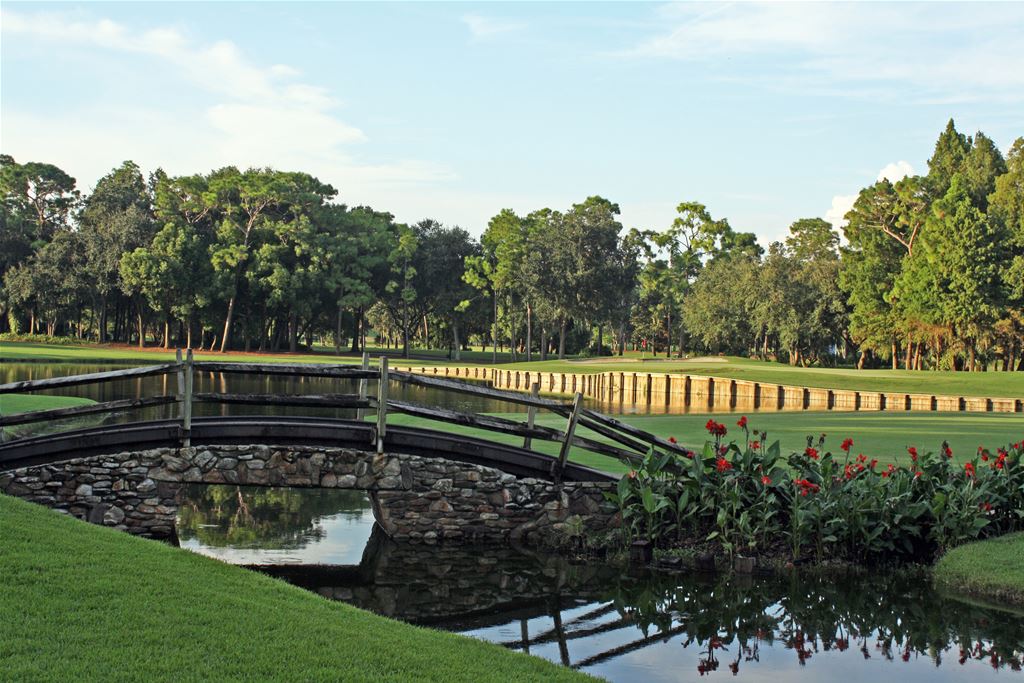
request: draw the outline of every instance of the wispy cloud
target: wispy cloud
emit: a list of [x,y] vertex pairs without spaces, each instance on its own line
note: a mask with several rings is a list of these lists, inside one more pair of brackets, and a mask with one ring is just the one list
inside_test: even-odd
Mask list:
[[933,101],[969,101],[984,97],[1010,101],[1024,99],[1024,3],[931,4],[927,3],[740,3],[710,5],[691,3],[663,6],[657,14],[667,26],[617,55],[634,58],[659,58],[706,62],[713,70],[737,63],[746,65],[751,78],[769,82],[773,87],[825,89],[837,95],[876,96],[881,91]]
[[[369,140],[361,129],[339,117],[340,101],[327,89],[303,80],[299,70],[286,64],[259,65],[232,42],[225,39],[203,45],[173,26],[140,29],[103,18],[83,20],[81,16],[55,12],[22,13],[4,9],[2,13],[4,35],[23,35],[35,41],[119,55],[133,55],[154,60],[146,68],[161,70],[192,83],[201,97],[198,111],[189,96],[141,105],[130,100],[120,111],[134,114],[124,120],[87,106],[77,113],[75,131],[39,115],[5,107],[3,128],[6,152],[38,157],[53,147],[69,168],[86,168],[85,179],[96,179],[95,164],[102,163],[101,172],[128,156],[144,164],[162,164],[171,172],[195,172],[229,164],[302,169],[317,173],[326,182],[358,185],[444,181],[455,175],[438,164],[408,160],[380,163],[356,160],[351,148]],[[182,166],[171,166],[179,159]]]
[[461,22],[466,26],[474,40],[483,40],[501,34],[517,31],[525,28],[525,24],[493,17],[489,17],[476,13],[467,13],[460,18]]

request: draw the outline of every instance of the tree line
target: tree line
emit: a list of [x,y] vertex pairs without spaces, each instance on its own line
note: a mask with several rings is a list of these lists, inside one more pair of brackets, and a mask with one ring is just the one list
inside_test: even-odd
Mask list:
[[731,353],[804,364],[960,369],[1022,369],[1024,362],[1024,138],[1015,142],[1006,158],[986,135],[964,136],[951,121],[937,141],[927,175],[880,181],[860,192],[841,235],[819,217],[796,220],[785,240],[762,247],[752,233],[738,232],[698,202],[681,202],[671,225],[659,230],[623,229],[617,204],[596,195],[561,211],[545,207],[521,216],[508,208],[494,216],[478,240],[462,228],[427,219],[407,226],[385,211],[339,203],[337,190],[306,173],[229,167],[198,175],[170,176],[159,169],[147,177],[129,160],[102,178],[90,194],[80,193],[73,178],[56,166],[0,156],[0,332],[225,350],[296,351],[319,343],[359,352],[370,329],[379,343],[410,353],[411,344],[449,349],[454,359],[472,343],[525,361],[576,354],[607,355],[639,348],[652,354]]

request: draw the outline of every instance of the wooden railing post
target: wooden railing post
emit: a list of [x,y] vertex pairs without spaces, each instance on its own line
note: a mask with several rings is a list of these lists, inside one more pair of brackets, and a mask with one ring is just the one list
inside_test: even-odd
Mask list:
[[[361,400],[365,400],[367,397],[367,379],[364,377],[359,380],[359,384],[358,395]],[[362,361],[361,366],[363,370],[369,370],[369,356],[367,352],[362,353]],[[366,412],[364,408],[358,408],[356,414],[356,419],[363,422]]]
[[184,445],[185,434],[184,429],[184,424],[185,418],[184,414],[185,408],[185,378],[182,349],[180,347],[175,349],[175,357],[178,368],[176,373],[177,385],[178,417],[182,424],[182,444]]
[[575,392],[572,408],[559,453],[558,459],[552,466],[552,474],[554,479],[557,484],[561,483],[563,472],[571,447],[577,422],[582,408],[583,394],[580,392]]
[[190,347],[186,352],[186,356],[184,366],[184,394],[181,409],[183,428],[183,447],[187,448],[190,447],[190,442],[192,415],[194,368],[193,350]]
[[384,441],[386,434],[386,423],[388,392],[388,360],[387,356],[380,357],[377,415],[376,436],[376,450],[378,454],[382,454],[384,450]]
[[[529,406],[528,411],[527,425],[530,429],[534,428],[537,409],[535,406]],[[533,398],[538,398],[540,390],[540,383],[537,382],[532,383],[530,393]],[[531,449],[532,437],[528,434],[524,439],[523,449]]]

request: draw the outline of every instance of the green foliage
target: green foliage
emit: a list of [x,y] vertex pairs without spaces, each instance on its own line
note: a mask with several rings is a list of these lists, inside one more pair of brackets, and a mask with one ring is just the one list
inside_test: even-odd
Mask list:
[[830,225],[818,217],[796,220],[785,240],[763,247],[697,201],[680,202],[670,226],[624,229],[617,203],[595,195],[562,210],[543,207],[522,215],[506,208],[494,216],[478,242],[467,231],[430,219],[402,226],[388,212],[338,203],[336,189],[303,172],[225,167],[205,174],[173,177],[158,169],[146,180],[137,165],[128,160],[101,179],[92,193],[81,197],[71,176],[51,165],[0,157],[0,330],[118,341],[209,348],[297,352],[316,343],[359,351],[373,323],[379,345],[441,349],[456,360],[472,343],[489,346],[493,363],[505,352],[514,360],[626,352],[628,343],[664,357],[724,353],[810,365],[950,370],[1024,370],[1024,185],[1019,140],[1004,159],[996,143],[981,132],[966,137],[950,122],[937,140],[927,175],[880,181],[861,191],[847,217],[844,246]]
[[718,542],[726,553],[772,552],[784,543],[794,560],[809,556],[819,560],[842,557],[852,561],[917,560],[982,536],[1021,528],[1024,505],[1024,442],[990,454],[985,450],[961,466],[953,464],[951,449],[944,443],[938,454],[919,454],[910,447],[907,466],[883,466],[863,455],[852,456],[852,440],[843,441],[840,456],[824,450],[824,435],[816,441],[808,437],[806,449],[782,459],[778,442],[764,446],[765,434],[748,431],[745,418],[738,423],[744,434],[743,442],[722,443],[723,426],[710,420],[706,426],[717,438],[706,443],[702,452],[681,456],[652,450],[638,467],[620,480],[617,491],[608,497],[619,506],[628,538],[642,538],[658,544]]

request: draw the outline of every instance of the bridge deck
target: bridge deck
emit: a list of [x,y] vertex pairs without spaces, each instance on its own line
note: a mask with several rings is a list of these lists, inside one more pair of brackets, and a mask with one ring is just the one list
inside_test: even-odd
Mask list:
[[[235,416],[194,418],[191,425],[191,442],[192,446],[246,444],[327,446],[369,450],[373,448],[373,425],[367,422],[339,419],[299,417]],[[182,436],[181,422],[177,420],[160,420],[103,426],[23,439],[0,445],[0,471],[33,465],[56,463],[79,457],[180,445]],[[384,446],[387,452],[437,457],[495,468],[516,476],[552,480],[551,466],[554,461],[551,457],[518,447],[429,429],[388,425]],[[617,476],[569,462],[562,473],[562,481],[614,481]]]

